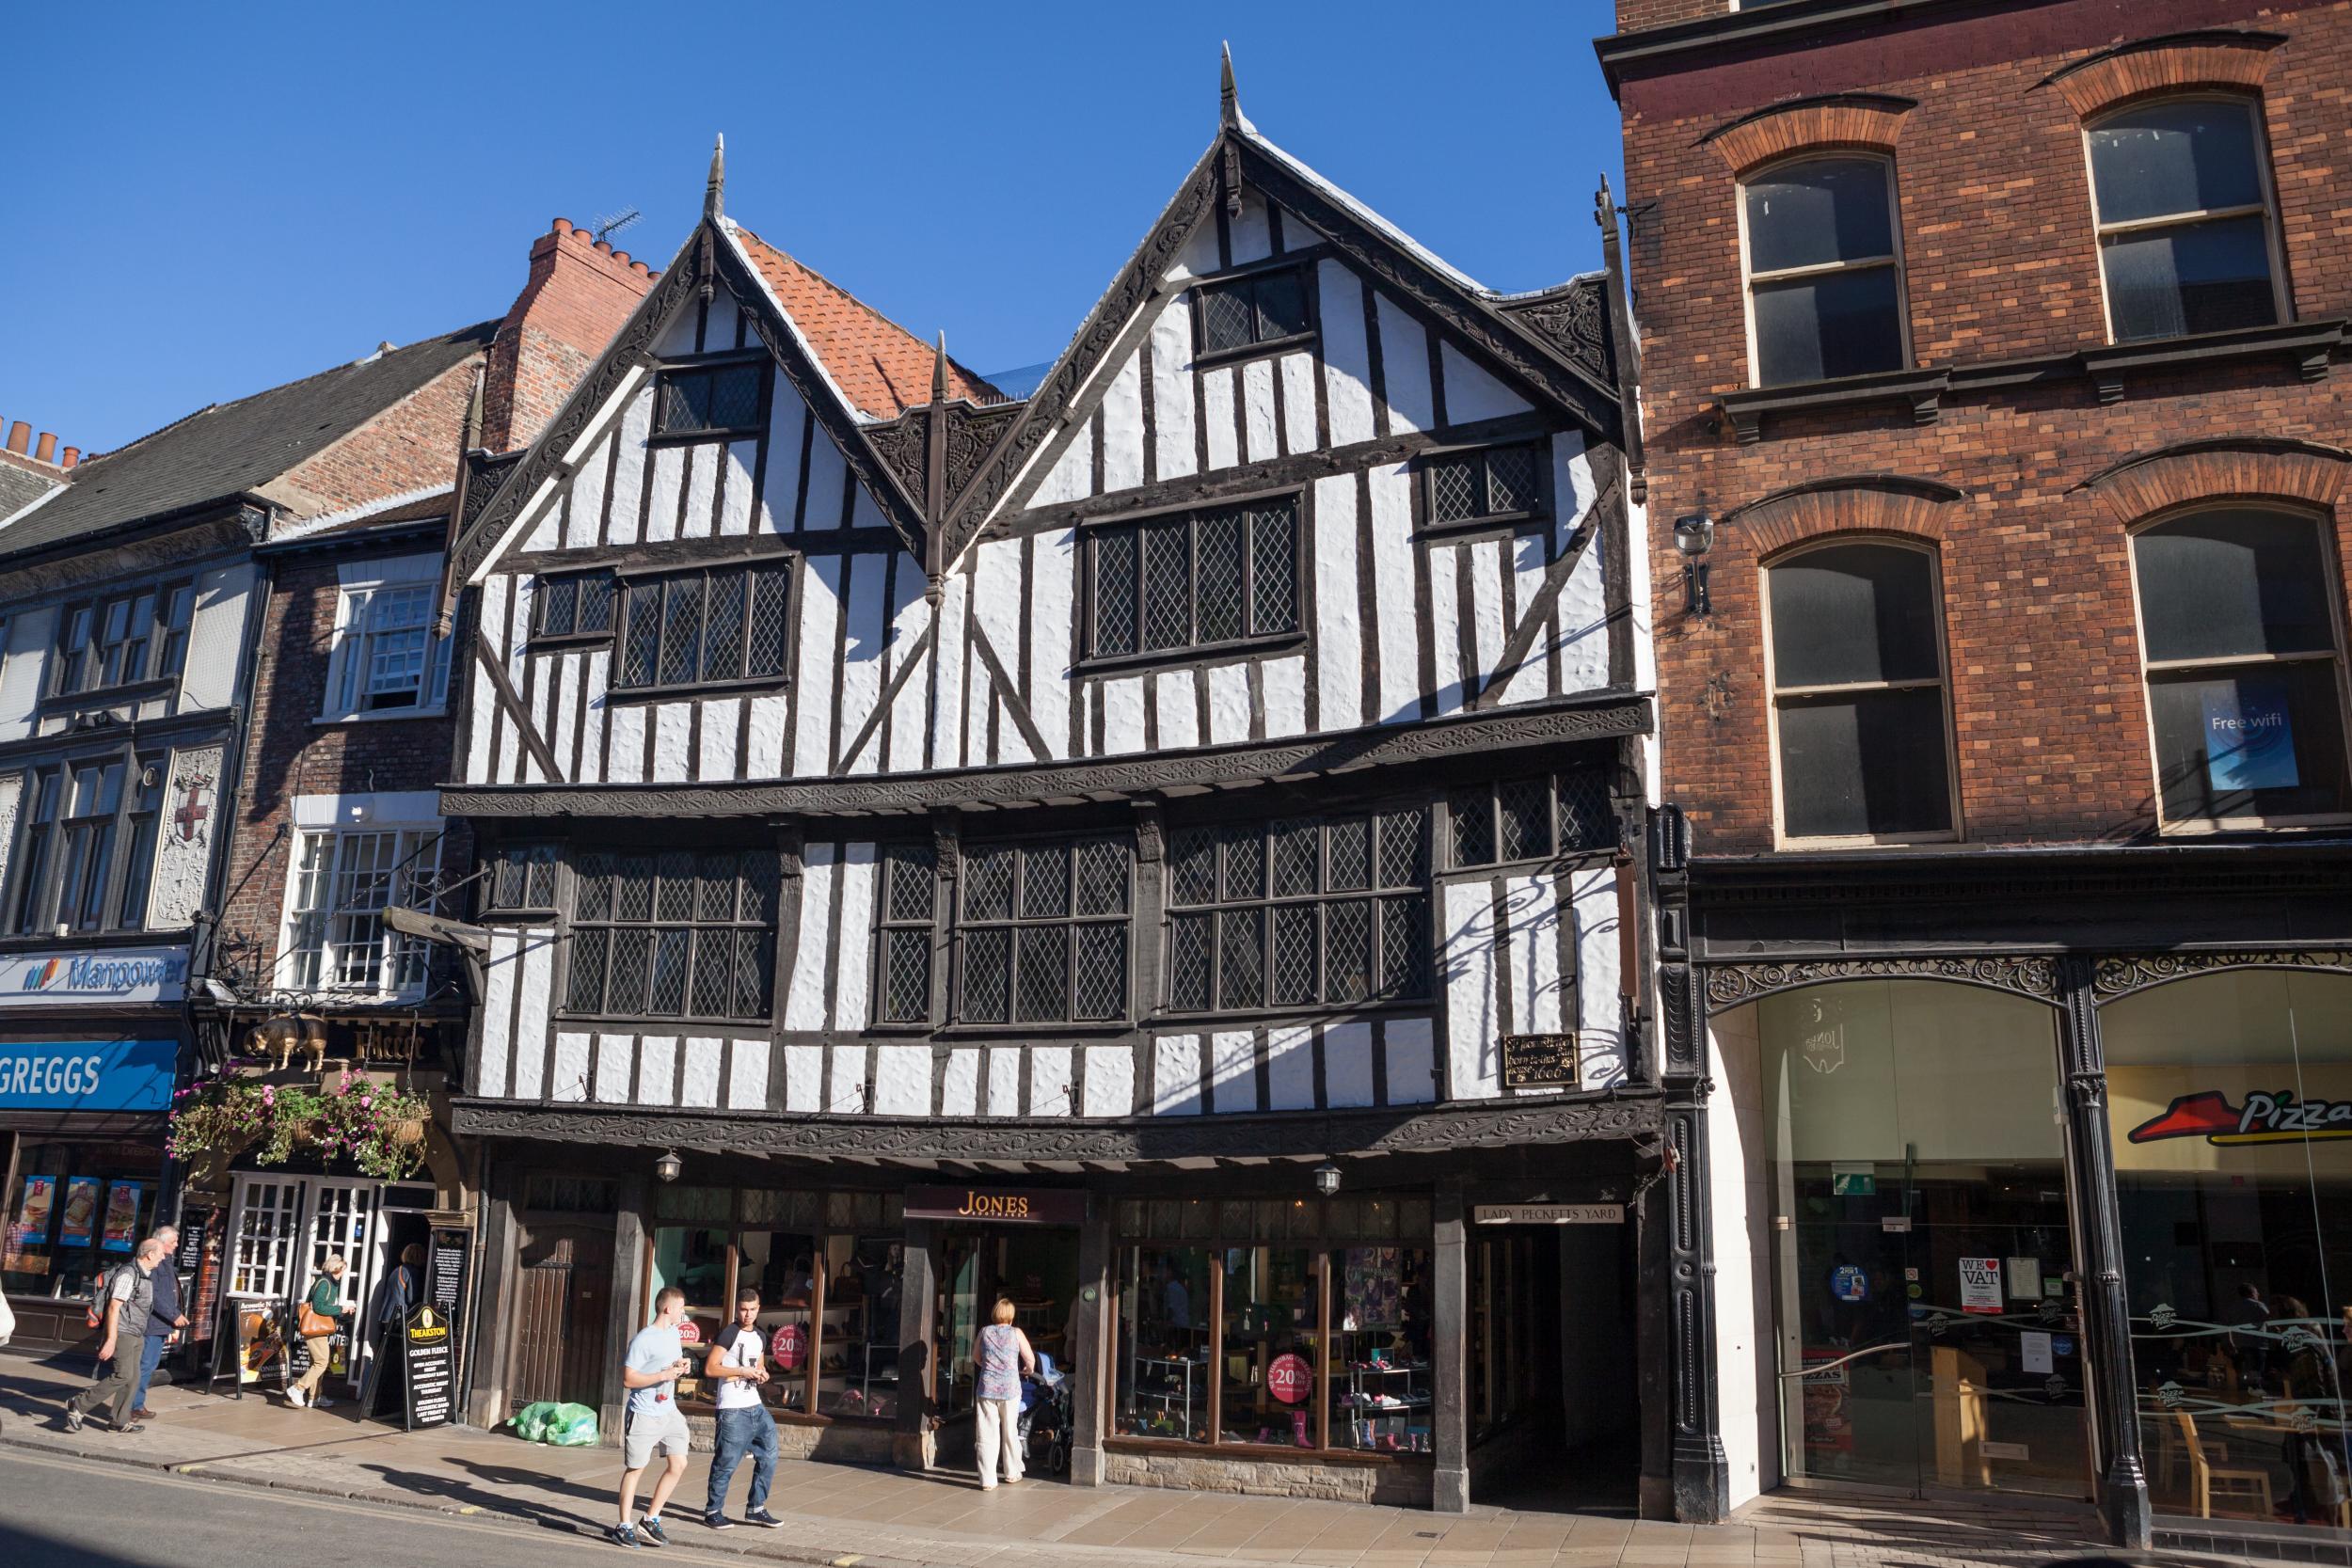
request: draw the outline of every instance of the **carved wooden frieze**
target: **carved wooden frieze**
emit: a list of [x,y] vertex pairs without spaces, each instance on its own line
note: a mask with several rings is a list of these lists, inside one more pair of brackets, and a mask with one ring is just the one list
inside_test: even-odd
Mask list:
[[1605,384],[1613,385],[1617,374],[1612,343],[1605,279],[1589,276],[1502,307],[1505,312],[1518,320],[1578,366]]
[[2248,968],[2313,969],[2352,974],[2352,949],[2308,948],[2266,951],[2251,950],[2107,957],[2098,960],[2093,971],[2093,988],[2098,999],[2106,1000],[2168,982],[2222,970]]
[[2026,957],[1920,957],[1883,958],[1828,959],[1708,965],[1706,971],[1708,1011],[1724,1010],[1772,993],[1834,981],[1871,979],[1928,979],[1985,986],[2042,1000],[2056,1000],[2058,990],[2056,960]]

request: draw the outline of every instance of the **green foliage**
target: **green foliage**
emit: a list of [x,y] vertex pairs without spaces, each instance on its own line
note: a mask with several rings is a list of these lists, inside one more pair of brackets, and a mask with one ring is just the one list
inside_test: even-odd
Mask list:
[[347,1071],[332,1090],[221,1079],[177,1091],[167,1147],[175,1158],[191,1161],[204,1154],[250,1152],[256,1164],[283,1164],[300,1144],[315,1145],[328,1160],[347,1155],[359,1172],[382,1180],[401,1180],[423,1164],[421,1128],[431,1113],[425,1098],[388,1085],[352,1077]]

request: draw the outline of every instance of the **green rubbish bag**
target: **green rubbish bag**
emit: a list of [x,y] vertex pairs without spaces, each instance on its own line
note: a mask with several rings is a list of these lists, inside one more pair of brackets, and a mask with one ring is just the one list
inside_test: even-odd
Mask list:
[[529,1441],[544,1442],[558,1446],[595,1446],[598,1441],[597,1419],[593,1408],[580,1404],[542,1402],[527,1405],[512,1418],[509,1423],[517,1435]]

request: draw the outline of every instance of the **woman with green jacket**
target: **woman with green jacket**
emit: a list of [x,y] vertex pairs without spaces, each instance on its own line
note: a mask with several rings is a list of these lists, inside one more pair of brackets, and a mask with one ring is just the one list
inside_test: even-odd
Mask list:
[[[331,1253],[323,1261],[321,1272],[308,1291],[304,1304],[313,1312],[340,1327],[353,1310],[342,1304],[341,1281],[348,1264],[342,1255]],[[297,1406],[309,1404],[321,1409],[331,1408],[333,1402],[319,1392],[319,1384],[329,1365],[333,1333],[301,1336],[310,1354],[310,1366],[287,1390],[290,1402]]]

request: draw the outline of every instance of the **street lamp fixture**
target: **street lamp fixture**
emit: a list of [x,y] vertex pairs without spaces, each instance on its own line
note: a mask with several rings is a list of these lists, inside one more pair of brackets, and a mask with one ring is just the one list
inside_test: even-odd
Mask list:
[[1715,524],[1710,515],[1703,512],[1677,518],[1674,527],[1674,543],[1685,561],[1686,610],[1692,616],[1704,617],[1711,613],[1708,578],[1709,566],[1705,558],[1711,548]]
[[1338,1194],[1342,1183],[1342,1173],[1337,1164],[1327,1159],[1312,1172],[1314,1187],[1319,1196],[1327,1198]]
[[674,1183],[681,1174],[682,1163],[675,1151],[665,1151],[655,1163],[655,1173],[660,1180],[665,1183]]

